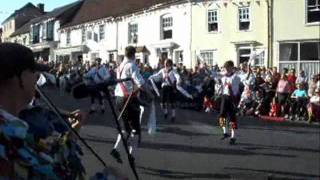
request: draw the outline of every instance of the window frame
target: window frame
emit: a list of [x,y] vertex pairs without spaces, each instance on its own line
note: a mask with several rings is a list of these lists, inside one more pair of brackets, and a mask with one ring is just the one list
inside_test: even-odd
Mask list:
[[[308,14],[309,10],[308,7],[309,9],[308,1],[310,0],[305,0],[305,25],[308,26],[313,26],[320,25],[320,21],[318,22],[308,22]],[[316,0],[314,1],[318,2],[319,10],[320,12],[320,0]]]
[[[206,13],[206,22],[207,32],[210,33],[216,33],[220,31],[219,20],[219,11],[216,9],[209,9]],[[209,31],[209,24],[212,23],[217,23],[217,30]],[[212,19],[216,19],[211,22],[209,22],[209,13],[211,12],[216,13],[216,17]]]
[[[128,23],[128,44],[137,44],[138,42],[138,23],[134,22],[130,22],[132,23]],[[136,38],[136,39],[133,38],[137,37]]]
[[[215,60],[215,53],[218,51],[215,49],[209,49],[205,50],[200,50],[200,55],[201,57],[208,66],[212,66],[215,65],[216,61]],[[202,55],[207,53],[212,53],[212,63],[209,63],[209,61],[203,57],[204,56]]]
[[[250,6],[241,6],[243,7],[238,7],[238,15],[237,19],[238,25],[238,31],[244,32],[252,30],[251,29],[252,25],[251,10]],[[240,25],[241,22],[249,22],[249,26],[248,29],[240,29],[241,26]],[[243,12],[244,9],[246,9],[249,11],[246,14],[240,13]],[[244,15],[249,16],[246,18],[244,18]]]
[[[173,39],[173,16],[170,14],[164,14],[166,15],[162,15],[160,19],[160,25],[161,29],[160,34],[161,32],[160,36],[161,37],[160,39],[162,40]],[[171,36],[170,38],[166,38],[164,37],[165,31],[170,31],[171,29]],[[166,21],[168,22],[165,22]]]
[[105,39],[105,26],[106,28],[105,24],[101,24],[100,26],[99,24],[99,39],[100,41]]
[[66,33],[66,45],[70,45],[71,43],[71,32],[69,29]]

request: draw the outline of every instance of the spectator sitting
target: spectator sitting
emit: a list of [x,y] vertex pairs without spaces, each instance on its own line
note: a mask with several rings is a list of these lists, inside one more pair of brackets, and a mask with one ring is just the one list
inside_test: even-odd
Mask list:
[[280,104],[277,103],[277,99],[275,98],[274,98],[270,106],[271,106],[271,108],[269,114],[270,117],[279,117],[280,111]]
[[315,91],[314,95],[310,98],[310,103],[308,105],[308,122],[311,123],[313,122],[311,121],[320,121],[320,90],[318,87]]
[[253,97],[252,86],[245,86],[243,93],[242,93],[240,101],[238,107],[240,111],[240,115],[244,115],[245,114],[250,115],[246,113],[248,112],[252,112],[250,111],[249,111],[252,107],[254,101]]
[[[291,111],[291,115],[293,115],[289,118],[292,120],[297,119],[301,120],[304,119],[305,116],[307,111],[306,108],[307,100],[308,96],[303,84],[298,84],[298,89],[297,89],[292,93],[291,98],[293,98],[293,103]],[[294,116],[296,117],[293,117]]]

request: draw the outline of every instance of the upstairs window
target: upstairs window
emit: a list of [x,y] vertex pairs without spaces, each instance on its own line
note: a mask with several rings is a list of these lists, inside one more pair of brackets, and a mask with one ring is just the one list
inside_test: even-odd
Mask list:
[[128,43],[130,44],[134,44],[138,43],[138,24],[134,23],[135,24],[131,23],[128,26]]
[[50,41],[52,41],[54,38],[54,21],[51,21],[47,22],[47,38],[46,39]]
[[249,30],[250,28],[250,14],[249,7],[243,7],[239,8],[239,30],[242,31]]
[[307,0],[307,13],[306,13],[307,15],[306,20],[307,18],[307,23],[319,23],[320,21],[320,0]]
[[161,36],[163,40],[168,39],[172,39],[172,34],[173,28],[172,30],[173,24],[173,18],[170,16],[163,16],[161,19],[161,28],[162,28],[161,32]]
[[105,38],[105,25],[100,25],[99,28],[99,34],[100,40],[106,39]]
[[66,44],[69,45],[70,45],[71,39],[71,32],[69,31],[67,31],[66,40]]
[[208,32],[217,32],[218,30],[218,14],[217,10],[209,10],[208,13]]

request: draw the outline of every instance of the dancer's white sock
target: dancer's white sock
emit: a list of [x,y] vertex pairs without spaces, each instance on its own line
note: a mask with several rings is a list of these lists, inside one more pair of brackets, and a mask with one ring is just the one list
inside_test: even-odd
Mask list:
[[233,129],[231,129],[231,138],[235,138],[235,130]]
[[122,135],[118,134],[117,139],[114,145],[114,149],[117,149],[119,144],[121,140],[121,136]]
[[168,109],[166,108],[164,108],[164,114],[168,114]]
[[132,156],[133,154],[135,149],[137,149],[138,145],[138,139],[139,141],[138,135],[136,135],[132,133],[130,136],[128,141],[129,145],[129,152]]
[[226,127],[224,127],[226,126],[222,127],[223,131],[224,134],[228,133],[226,131]]
[[172,109],[172,117],[175,117],[176,113],[176,110],[174,109]]

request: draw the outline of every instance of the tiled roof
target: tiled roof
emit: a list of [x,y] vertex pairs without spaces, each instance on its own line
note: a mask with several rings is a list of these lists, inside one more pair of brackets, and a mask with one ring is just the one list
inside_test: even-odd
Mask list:
[[[74,2],[70,4],[68,4],[64,6],[53,9],[52,11],[45,14],[37,18],[33,18],[35,19],[31,20],[31,24],[33,24],[41,21],[44,20],[51,18],[58,18],[67,14],[68,14],[67,12],[71,10],[71,11],[75,9],[80,7],[83,1],[79,0],[79,1]],[[72,13],[75,14],[75,13],[76,12]]]
[[[38,8],[31,3],[30,2],[28,3],[24,6],[21,8],[17,10],[13,13],[1,23],[3,24],[7,21],[13,17],[14,17],[20,14],[23,14],[26,10],[31,8],[38,9]],[[39,13],[41,13],[41,11],[39,8]]]
[[68,23],[63,26],[64,27],[72,26],[81,24],[103,18],[112,17],[116,17],[140,11],[159,4],[166,4],[174,2],[178,2],[182,0],[84,0],[84,1],[81,7],[78,12],[74,17],[71,22]]
[[30,20],[29,22],[25,24],[14,32],[15,33],[13,33],[9,36],[12,37],[23,34],[28,33],[30,32],[30,28],[31,22]]

